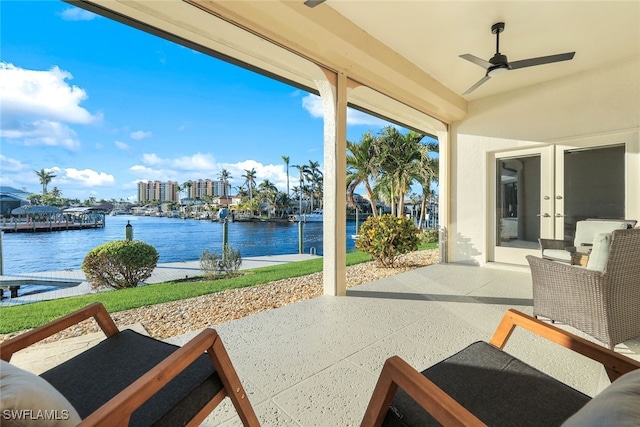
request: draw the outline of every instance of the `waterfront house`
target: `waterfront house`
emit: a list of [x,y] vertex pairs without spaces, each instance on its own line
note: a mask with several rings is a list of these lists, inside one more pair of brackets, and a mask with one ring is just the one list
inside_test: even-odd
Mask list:
[[7,186],[0,186],[0,215],[5,216],[9,216],[12,210],[25,205],[27,205],[31,202],[28,199],[29,192],[22,190]]

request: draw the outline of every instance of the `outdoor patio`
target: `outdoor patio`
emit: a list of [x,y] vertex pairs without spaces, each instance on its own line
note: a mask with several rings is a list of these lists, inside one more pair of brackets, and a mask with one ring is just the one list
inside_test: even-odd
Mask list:
[[[477,340],[489,340],[505,311],[511,307],[531,315],[532,303],[530,271],[523,267],[481,267],[457,264],[436,264],[348,289],[347,297],[323,296],[215,326],[220,334],[260,421],[265,426],[355,426],[359,425],[384,362],[389,356],[398,355],[421,371]],[[579,390],[592,396],[610,383],[603,368],[594,362],[517,328],[505,349],[511,354]],[[95,333],[52,343],[36,346],[15,354],[12,363],[39,374],[104,339],[103,333]],[[202,424],[208,426],[237,426],[241,424],[228,398]],[[616,351],[640,361],[640,338],[617,345]],[[167,339],[181,346],[200,331]],[[141,324],[125,325],[119,324],[120,328],[128,327],[146,334]],[[570,331],[587,338],[584,334],[567,327]]]
[[[531,285],[528,268],[507,269],[448,264],[438,264],[349,289],[346,297],[324,296],[216,326],[226,346],[260,420],[265,426],[359,426],[379,373],[386,358],[398,354],[420,371],[477,340],[488,340],[505,311],[510,307],[532,314]],[[603,369],[598,364],[522,331],[516,330],[506,350],[590,396],[609,383]],[[204,425],[241,426],[228,399],[207,420]],[[640,339],[617,346],[616,350],[640,360]],[[167,340],[181,345],[198,332],[194,332]]]

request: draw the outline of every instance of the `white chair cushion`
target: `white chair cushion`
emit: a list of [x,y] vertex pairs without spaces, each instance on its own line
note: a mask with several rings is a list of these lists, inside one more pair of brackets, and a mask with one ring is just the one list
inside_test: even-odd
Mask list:
[[596,234],[603,233],[610,233],[614,230],[621,229],[627,229],[629,224],[624,221],[602,221],[592,220],[590,221],[578,221],[576,224],[576,231],[574,241],[574,245],[577,251],[585,253],[588,252],[588,248],[580,248],[585,245],[589,247],[593,244],[593,240]]
[[0,424],[9,427],[45,426],[60,427],[75,426],[81,422],[79,414],[66,398],[44,379],[34,374],[19,368],[7,362],[0,360]]
[[589,256],[589,259],[586,268],[592,270],[603,271],[605,268],[608,256],[611,239],[611,233],[598,233],[594,238],[594,242],[592,250]]
[[549,259],[570,262],[571,260],[571,254],[569,251],[562,249],[544,249],[542,253],[544,257]]

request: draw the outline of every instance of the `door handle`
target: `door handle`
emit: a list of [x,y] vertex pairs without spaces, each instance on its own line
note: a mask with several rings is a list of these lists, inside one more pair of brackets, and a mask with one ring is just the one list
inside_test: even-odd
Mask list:
[[542,217],[547,218],[551,216],[552,215],[547,214],[549,213],[545,213],[543,214],[537,214],[538,217]]
[[566,215],[563,215],[559,213],[558,213],[555,215],[557,218],[562,217],[566,217]]

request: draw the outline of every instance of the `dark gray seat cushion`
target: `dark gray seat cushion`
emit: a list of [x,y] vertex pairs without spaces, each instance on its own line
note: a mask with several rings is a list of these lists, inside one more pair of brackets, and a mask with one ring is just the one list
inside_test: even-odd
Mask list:
[[[68,361],[40,375],[68,399],[83,419],[89,415],[179,348],[129,330],[124,330]],[[189,420],[216,394],[224,388],[215,370],[208,355],[204,354],[132,414],[130,426],[140,426],[163,425],[170,426],[183,425]]]
[[[482,421],[489,426],[559,426],[588,402],[591,398],[564,384],[485,342],[477,342],[422,372],[429,379]],[[398,388],[391,407],[386,416],[384,426],[436,426],[441,425],[402,390]]]

